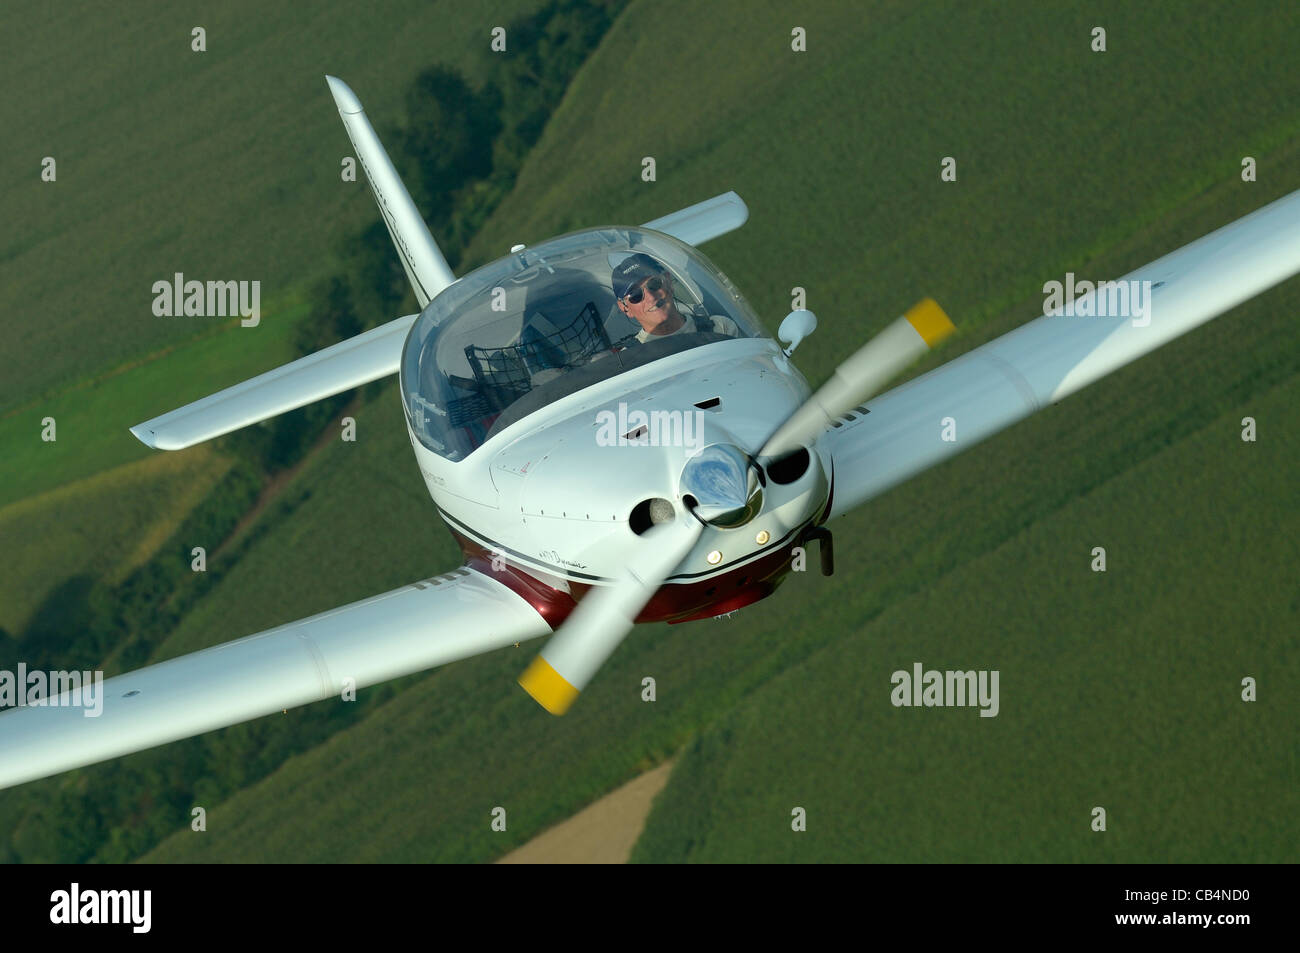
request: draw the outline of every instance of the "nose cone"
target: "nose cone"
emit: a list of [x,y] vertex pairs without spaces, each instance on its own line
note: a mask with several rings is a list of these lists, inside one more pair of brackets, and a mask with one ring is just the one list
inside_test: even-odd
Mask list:
[[701,520],[718,526],[729,527],[741,525],[755,515],[761,506],[761,496],[756,473],[751,467],[749,460],[737,447],[727,444],[713,444],[692,457],[685,465],[680,482],[682,495],[692,495],[698,502],[694,512]]

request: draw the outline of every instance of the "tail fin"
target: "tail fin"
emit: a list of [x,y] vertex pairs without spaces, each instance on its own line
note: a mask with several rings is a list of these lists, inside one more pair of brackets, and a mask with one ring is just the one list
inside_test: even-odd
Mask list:
[[391,162],[354,92],[340,79],[327,75],[328,85],[393,242],[421,308],[456,279]]

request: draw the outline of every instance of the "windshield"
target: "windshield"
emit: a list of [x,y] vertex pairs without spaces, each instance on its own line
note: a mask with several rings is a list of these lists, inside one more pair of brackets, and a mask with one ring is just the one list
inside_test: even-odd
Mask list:
[[756,337],[762,333],[754,314],[728,279],[692,247],[666,235],[640,228],[607,228],[570,234],[514,253],[463,277],[431,301],[409,332],[401,363],[402,392],[410,426],[425,447],[451,460],[463,459],[493,434],[544,405],[624,371],[694,347],[738,337]]

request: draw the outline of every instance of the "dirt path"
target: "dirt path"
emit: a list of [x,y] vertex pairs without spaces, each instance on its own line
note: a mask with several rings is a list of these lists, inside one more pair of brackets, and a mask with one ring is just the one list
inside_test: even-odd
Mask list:
[[303,469],[322,452],[329,443],[339,437],[338,422],[345,416],[355,416],[361,402],[360,396],[355,396],[339,413],[336,419],[326,425],[322,432],[297,462],[288,468],[280,471],[268,481],[252,506],[240,519],[229,535],[219,545],[208,558],[213,559],[225,553],[242,534],[277,498],[283,489],[290,484]]
[[507,864],[554,863],[615,864],[626,862],[643,829],[653,800],[667,782],[674,762],[668,761],[635,779],[595,802],[571,818],[549,829],[498,861]]

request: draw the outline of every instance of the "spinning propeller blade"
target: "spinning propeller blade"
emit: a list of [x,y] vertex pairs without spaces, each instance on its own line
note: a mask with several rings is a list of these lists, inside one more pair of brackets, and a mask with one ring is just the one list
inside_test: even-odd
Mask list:
[[[689,489],[695,511],[654,526],[643,535],[636,554],[613,584],[590,591],[517,681],[549,713],[563,715],[631,629],[638,614],[698,540],[707,522],[724,527],[746,519],[755,488],[742,453],[715,445],[697,456],[683,472],[683,484]],[[882,389],[888,381],[954,330],[952,323],[935,301],[925,298],[840,365],[829,380],[771,436],[758,456],[772,460],[805,446],[838,417]]]
[[705,527],[695,516],[679,514],[674,520],[653,526],[641,537],[638,551],[614,584],[591,591],[579,604],[555,635],[519,678],[519,683],[536,701],[554,715],[563,714],[632,627],[635,618],[668,576],[689,552]]
[[934,300],[928,298],[920,301],[837,367],[831,378],[780,426],[760,451],[759,457],[769,460],[778,458],[809,444],[837,418],[876,394],[895,376],[912,362],[951,334],[954,329],[952,322]]

